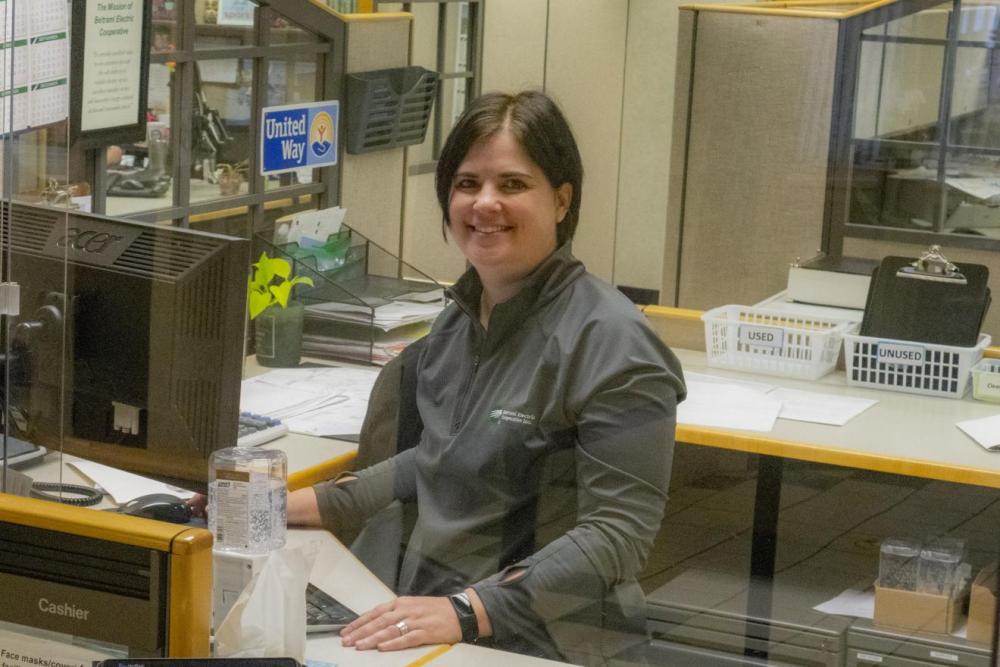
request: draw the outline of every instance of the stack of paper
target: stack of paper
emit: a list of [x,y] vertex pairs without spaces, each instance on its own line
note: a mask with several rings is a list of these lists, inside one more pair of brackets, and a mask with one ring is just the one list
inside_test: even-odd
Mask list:
[[322,323],[306,322],[302,340],[302,349],[304,355],[325,358],[336,358],[365,361],[380,365],[384,365],[401,353],[406,346],[428,333],[430,329],[430,322],[421,322],[401,327],[385,332],[363,325],[337,324],[335,336],[328,335],[330,329]]
[[320,436],[353,435],[359,433],[367,409],[368,399],[379,369],[326,367],[322,368],[301,368],[276,370],[242,381],[240,410],[282,419],[291,432]]
[[427,303],[394,300],[372,308],[364,305],[336,302],[329,302],[306,306],[306,315],[308,319],[372,325],[384,331],[389,331],[405,325],[433,320],[444,308],[443,302]]
[[375,363],[383,365],[396,356],[409,344],[426,334],[430,329],[431,324],[444,307],[441,290],[434,290],[428,293],[415,294],[413,301],[402,297],[371,306],[337,302],[328,302],[307,306],[303,342],[303,353],[308,356],[331,357]]

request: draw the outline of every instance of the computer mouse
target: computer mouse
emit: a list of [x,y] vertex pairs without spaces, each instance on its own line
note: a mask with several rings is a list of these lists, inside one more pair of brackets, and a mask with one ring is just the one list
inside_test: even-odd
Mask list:
[[122,505],[119,509],[120,513],[174,523],[187,523],[191,518],[191,510],[184,500],[176,496],[164,493],[155,493],[135,498]]

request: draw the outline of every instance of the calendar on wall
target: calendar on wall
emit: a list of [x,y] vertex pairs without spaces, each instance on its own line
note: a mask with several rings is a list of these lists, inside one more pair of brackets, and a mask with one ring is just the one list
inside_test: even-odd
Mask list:
[[0,134],[6,134],[61,121],[67,119],[69,106],[69,12],[66,0],[0,0]]

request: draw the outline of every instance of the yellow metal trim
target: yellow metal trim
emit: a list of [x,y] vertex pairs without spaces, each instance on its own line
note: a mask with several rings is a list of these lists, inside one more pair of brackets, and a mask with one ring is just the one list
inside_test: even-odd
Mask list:
[[839,20],[852,14],[844,12],[833,12],[784,9],[748,6],[712,5],[694,5],[681,7],[682,10],[690,10],[702,12],[708,12],[731,13],[808,18]]
[[407,664],[406,667],[422,667],[452,649],[452,645],[438,645],[435,649],[415,660]]
[[357,453],[352,451],[291,474],[288,479],[288,486],[290,491],[311,486],[325,480],[331,479],[348,470],[356,458]]
[[1000,488],[1000,472],[983,470],[928,461],[900,459],[856,451],[844,450],[741,433],[737,433],[702,427],[678,425],[676,431],[677,442],[793,459],[937,480],[995,488]]
[[700,321],[704,311],[697,310],[678,308],[655,305],[641,305],[639,308],[641,312],[650,317],[687,321]]
[[167,656],[172,657],[202,657],[210,655],[210,639],[212,596],[212,540],[210,532],[203,529],[190,529],[177,536],[173,543],[170,561],[170,604],[168,612],[168,635]]
[[373,0],[358,0],[358,13],[340,13],[319,0],[307,0],[312,4],[322,9],[346,23],[368,21],[387,21],[403,19],[412,20],[413,16],[410,12],[375,12]]
[[[843,19],[871,11],[880,7],[898,2],[900,0],[877,0],[873,2],[866,0],[851,1],[835,0],[831,2],[825,2],[821,0],[792,0],[784,2],[764,2],[749,4],[696,4],[680,6],[680,10],[707,11],[804,17],[814,18]],[[831,6],[844,6],[843,11],[810,9],[810,7]]]
[[371,22],[405,20],[413,20],[413,15],[408,12],[376,12],[372,13],[339,14],[339,17],[346,23]]
[[[230,217],[247,214],[250,208],[246,206],[241,206],[212,211],[200,214],[194,214],[190,216],[189,222],[203,222]],[[311,202],[311,195],[308,194],[299,196],[298,201],[293,198],[288,198],[271,200],[264,203],[264,210],[272,210],[276,208],[288,207],[297,204],[303,204]]]
[[161,551],[169,551],[176,537],[181,533],[190,529],[179,525],[119,514],[78,507],[42,500],[0,493],[0,521],[29,526]]

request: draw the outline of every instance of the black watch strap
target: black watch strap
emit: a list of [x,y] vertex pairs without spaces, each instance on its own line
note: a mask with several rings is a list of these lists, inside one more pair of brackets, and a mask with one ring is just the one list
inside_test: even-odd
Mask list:
[[479,637],[478,621],[473,606],[469,597],[464,591],[456,594],[450,595],[448,597],[458,617],[462,635],[462,642],[475,642]]

